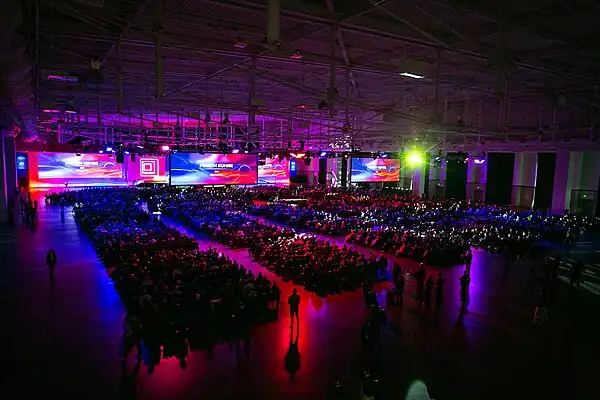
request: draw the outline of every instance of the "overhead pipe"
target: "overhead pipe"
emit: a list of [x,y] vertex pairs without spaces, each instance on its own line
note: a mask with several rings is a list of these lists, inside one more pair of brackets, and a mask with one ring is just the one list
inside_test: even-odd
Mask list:
[[441,50],[438,47],[436,55],[436,76],[434,90],[433,118],[434,121],[439,122],[439,110],[438,112],[439,107],[438,103],[439,103],[440,82],[439,80],[440,76],[441,62]]
[[155,24],[154,31],[155,57],[155,96],[156,99],[161,99],[164,92],[164,79],[163,38],[163,24],[162,19],[163,5],[162,0],[156,0]]
[[267,33],[267,44],[278,47],[280,43],[280,24],[281,4],[281,0],[269,0],[268,3],[267,14],[268,12]]
[[121,44],[121,39],[119,36],[117,39],[115,48],[117,60],[117,109],[118,113],[123,113],[123,84],[122,67]]
[[253,103],[255,95],[255,72],[256,64],[255,60],[253,60],[251,69],[250,73],[249,92],[248,105],[249,109],[248,120],[248,126],[252,126],[255,125],[256,117],[256,108]]
[[330,44],[329,53],[330,57],[329,76],[328,100],[329,108],[329,112],[330,116],[334,116],[335,111],[336,88],[335,90],[336,83],[336,73],[335,54],[335,50],[336,34],[337,30],[336,27],[332,27],[332,39]]
[[[344,36],[341,29],[337,29],[336,34],[337,40],[339,44],[344,61],[346,66],[350,68],[351,64],[349,54],[347,48],[345,44]],[[358,91],[356,80],[351,69],[350,71],[350,81],[353,89]],[[326,0],[328,11],[333,14],[336,12],[334,7],[333,0]]]

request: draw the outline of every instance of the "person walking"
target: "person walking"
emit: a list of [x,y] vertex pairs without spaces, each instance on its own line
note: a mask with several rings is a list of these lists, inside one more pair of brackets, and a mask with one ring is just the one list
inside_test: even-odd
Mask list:
[[403,304],[403,294],[406,282],[406,280],[402,271],[400,271],[400,275],[399,273],[397,280],[395,282],[395,289],[396,301],[401,307]]
[[291,323],[290,328],[293,328],[294,318],[295,317],[297,323],[299,326],[299,311],[300,297],[298,294],[296,289],[294,288],[291,295],[290,295],[288,299],[288,303],[290,310]]
[[57,260],[56,254],[54,250],[51,248],[48,252],[46,256],[46,265],[48,265],[50,278],[53,279],[54,275],[54,271]]

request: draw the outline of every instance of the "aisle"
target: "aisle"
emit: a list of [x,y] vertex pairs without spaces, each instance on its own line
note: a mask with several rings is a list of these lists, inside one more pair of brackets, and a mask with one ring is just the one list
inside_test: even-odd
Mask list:
[[[33,398],[41,393],[68,398],[115,398],[120,376],[119,369],[115,367],[117,359],[117,350],[123,327],[124,310],[117,294],[101,263],[97,259],[94,249],[79,231],[70,213],[61,214],[57,207],[47,207],[41,206],[37,227],[33,230],[22,224],[13,231],[2,234],[0,254],[2,260],[1,285],[6,309],[14,314],[1,321],[3,327],[11,327],[16,337],[2,343],[9,347],[7,360],[15,373],[19,396]],[[55,248],[58,262],[53,286],[50,284],[48,272],[45,262],[46,253],[50,247]],[[16,353],[11,360],[11,350]],[[96,385],[101,380],[104,385]]]
[[[358,390],[357,382],[349,379],[359,376],[360,370],[356,357],[360,344],[360,332],[364,319],[364,309],[361,291],[322,298],[278,277],[252,260],[248,255],[247,249],[232,250],[193,231],[168,217],[160,216],[161,221],[167,225],[197,239],[200,249],[214,248],[248,268],[256,274],[261,273],[278,285],[282,291],[282,302],[279,321],[258,326],[253,329],[250,344],[250,360],[241,359],[225,345],[218,346],[214,351],[213,359],[209,360],[206,355],[198,353],[189,357],[187,374],[197,372],[198,382],[193,383],[185,380],[185,385],[197,387],[200,393],[221,393],[223,398],[245,398],[247,393],[252,393],[253,397],[273,399],[293,399],[322,398],[335,372],[347,378],[350,389]],[[298,339],[298,346],[301,357],[300,367],[292,382],[285,362],[290,343],[290,319],[286,300],[295,287],[301,296],[300,317],[300,333]],[[143,376],[140,382],[158,398],[173,398],[171,386],[161,384],[157,379],[146,380]],[[156,370],[156,374],[162,376],[162,363]]]

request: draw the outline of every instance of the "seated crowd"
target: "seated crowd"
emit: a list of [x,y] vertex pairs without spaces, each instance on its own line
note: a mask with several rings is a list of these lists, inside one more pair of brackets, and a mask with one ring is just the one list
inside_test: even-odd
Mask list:
[[[572,216],[554,217],[534,212],[514,212],[507,208],[442,200],[427,201],[401,192],[326,189],[278,188],[249,188],[237,189],[193,188],[189,189],[163,188],[142,191],[131,189],[111,189],[111,199],[121,199],[131,207],[143,197],[151,209],[156,209],[196,230],[206,233],[232,248],[248,248],[255,259],[279,275],[322,293],[333,293],[358,287],[363,283],[377,279],[377,270],[388,263],[373,259],[367,259],[355,251],[304,235],[297,235],[293,229],[274,226],[247,215],[252,214],[286,223],[291,226],[321,233],[345,235],[347,242],[360,244],[388,253],[439,266],[462,264],[464,256],[472,246],[494,251],[508,252],[518,256],[528,254],[536,242],[543,239],[563,241],[575,237],[584,222]],[[134,235],[119,236],[119,225],[110,224],[109,213],[95,206],[101,189],[69,192],[68,201],[77,204],[84,203],[88,219],[98,214],[99,226],[108,229],[112,236],[127,248],[131,248]],[[211,255],[198,256],[196,249],[187,249],[190,253],[183,252],[175,257],[165,253],[158,253],[171,267],[176,263],[195,265],[192,259],[201,258],[201,272],[210,265]],[[153,233],[140,236],[153,245],[174,240],[168,230],[151,227]],[[224,270],[226,277],[229,270],[242,268],[227,260]],[[136,260],[121,256],[127,269]],[[138,214],[129,226],[147,217]],[[127,214],[116,213],[121,224]],[[235,273],[233,281],[241,285],[241,279]],[[183,286],[170,282],[170,289]],[[145,224],[157,224],[149,219]]]
[[306,200],[295,204],[276,202],[249,205],[246,209],[248,213],[261,216],[296,227],[324,234],[346,235],[347,241],[375,248],[393,254],[440,266],[460,264],[467,248],[476,247],[495,252],[509,252],[521,255],[529,253],[537,241],[544,240],[563,242],[572,239],[586,223],[585,219],[569,216],[550,216],[537,212],[518,212],[502,207],[443,200],[425,200],[411,195],[395,192],[351,190],[312,190],[294,194]]
[[332,243],[306,235],[298,235],[294,237],[274,239],[260,239],[254,240],[249,250],[250,255],[260,263],[285,279],[290,279],[309,290],[325,295],[358,288],[366,282],[373,282],[384,275],[389,261],[384,257],[376,258],[372,255],[369,259],[364,255],[346,246],[340,247]]
[[74,211],[75,217],[84,231],[90,236],[105,264],[130,314],[138,315],[147,322],[164,326],[174,324],[178,326],[203,328],[220,324],[243,322],[251,324],[265,319],[268,313],[268,306],[279,292],[278,288],[260,274],[256,276],[241,265],[213,249],[199,251],[197,241],[165,226],[140,209],[137,190],[96,189],[76,191]]
[[162,213],[183,223],[194,230],[210,235],[216,240],[232,248],[248,248],[253,241],[265,239],[276,239],[282,237],[292,237],[296,234],[292,229],[279,227],[259,220],[246,217],[239,209],[239,202],[213,197],[203,191],[187,191],[175,196],[164,195],[157,196],[160,200],[159,208]]

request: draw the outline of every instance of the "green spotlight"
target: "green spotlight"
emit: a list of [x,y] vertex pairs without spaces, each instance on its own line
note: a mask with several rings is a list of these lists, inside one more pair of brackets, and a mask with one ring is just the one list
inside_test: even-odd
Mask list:
[[413,151],[408,154],[407,159],[409,165],[414,167],[417,166],[421,165],[424,161],[423,156],[420,152],[416,151]]

